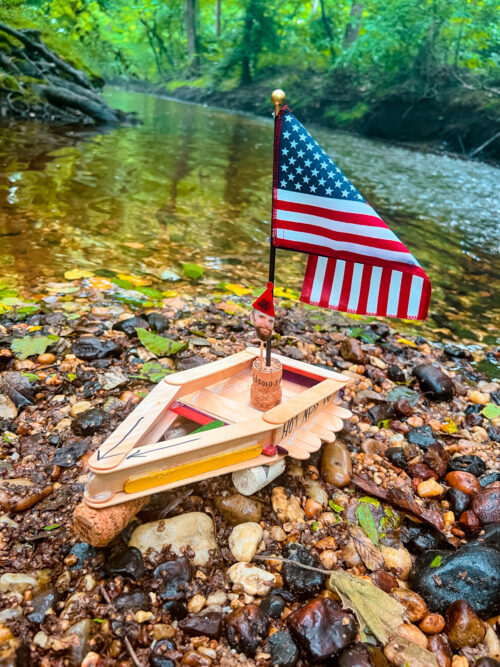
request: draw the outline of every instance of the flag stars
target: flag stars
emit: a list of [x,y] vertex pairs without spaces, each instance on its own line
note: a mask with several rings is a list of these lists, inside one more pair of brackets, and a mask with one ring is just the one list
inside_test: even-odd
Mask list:
[[296,189],[300,190],[301,186],[302,187],[300,183],[298,182],[297,182],[294,184]]
[[299,174],[300,174],[304,171],[303,170],[301,167],[297,167],[296,169],[296,173]]
[[308,184],[310,180],[311,179],[307,176],[304,176],[303,181],[304,184]]
[[281,185],[282,187],[286,187],[287,183],[286,179],[285,179],[281,181]]
[[288,139],[289,138],[291,133],[288,131],[286,131],[283,133],[283,137],[286,139]]
[[284,155],[288,155],[289,151],[289,149],[285,148],[284,149],[283,147],[282,152]]
[[290,142],[290,146],[293,148],[295,148],[297,145],[297,141],[294,140]]
[[314,192],[312,193],[316,192],[317,188],[315,185],[311,185],[310,188],[311,192]]
[[316,153],[315,155],[314,153],[314,158],[315,160],[319,160],[321,158],[321,154],[320,153]]
[[292,157],[289,160],[289,165],[294,165],[296,161],[296,159]]
[[307,149],[309,150],[313,150],[314,148],[314,144],[310,143],[307,145]]
[[306,167],[310,167],[312,163],[311,164],[311,160],[305,160],[305,163],[304,163]]
[[288,122],[292,122],[293,120],[293,119],[292,115],[289,115],[285,116],[286,121]]
[[342,194],[342,197],[346,197],[348,196],[348,192],[347,190],[343,190],[341,194]]
[[363,198],[361,194],[359,193],[356,195],[358,199],[362,200]]
[[298,152],[298,157],[302,158],[304,155],[304,151],[300,150]]
[[333,171],[329,171],[328,173],[328,177],[332,179],[333,179],[335,175]]
[[339,188],[342,186],[342,182],[338,179],[335,183],[335,185],[338,189]]
[[321,178],[319,181],[319,185],[323,186],[325,183],[326,182],[324,178]]
[[324,169],[326,169],[328,165],[327,164],[326,162],[322,162],[321,164],[321,168]]
[[326,195],[330,196],[332,194],[332,190],[329,186],[327,189],[326,187],[325,193],[326,191]]
[[318,171],[317,169],[313,169],[311,173],[312,173],[313,176],[317,176],[319,172]]
[[294,132],[298,132],[300,128],[299,125],[298,126],[297,124],[293,126],[293,130]]

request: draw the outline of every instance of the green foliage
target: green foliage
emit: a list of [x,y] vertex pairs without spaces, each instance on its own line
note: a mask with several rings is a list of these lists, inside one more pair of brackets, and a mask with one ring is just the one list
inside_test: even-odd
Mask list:
[[366,503],[360,503],[357,508],[355,513],[361,527],[367,536],[377,547],[379,543],[379,538],[374,518],[370,506]]
[[46,336],[26,336],[20,339],[14,339],[11,344],[11,349],[12,351],[18,359],[23,360],[30,356],[43,354],[49,346],[60,338],[56,335],[50,335]]
[[136,328],[138,337],[144,347],[154,354],[161,357],[174,355],[188,347],[188,342],[179,342],[153,333],[141,328]]

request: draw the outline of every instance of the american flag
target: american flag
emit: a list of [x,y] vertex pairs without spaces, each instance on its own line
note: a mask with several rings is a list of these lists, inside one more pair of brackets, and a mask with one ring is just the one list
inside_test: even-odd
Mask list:
[[308,253],[309,257],[300,301],[331,309],[354,313],[413,319],[426,319],[431,289],[430,281],[414,257],[382,220],[356,188],[289,110],[285,106],[277,117],[275,138],[272,238],[273,246]]

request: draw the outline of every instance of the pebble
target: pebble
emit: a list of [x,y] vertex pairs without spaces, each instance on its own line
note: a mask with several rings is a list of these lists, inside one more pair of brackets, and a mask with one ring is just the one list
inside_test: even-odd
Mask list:
[[[0,379],[0,387],[6,396],[3,397],[8,398],[14,405],[18,409],[33,403],[35,391],[33,386],[27,377],[20,372],[12,371],[8,371],[3,373]],[[0,417],[6,419],[12,419],[17,415],[17,409],[14,417],[10,417],[0,414]],[[0,395],[0,406],[2,403],[1,395]]]
[[149,621],[153,616],[152,612],[143,610],[138,610],[134,615],[134,620],[138,623],[143,623]]
[[232,612],[225,618],[226,632],[227,639],[231,647],[242,653],[250,657],[254,656],[261,642],[266,638],[270,623],[268,617],[262,612],[258,606],[254,604],[250,604],[242,607]]
[[323,487],[318,481],[314,480],[304,480],[304,485],[306,492],[307,497],[321,504],[321,506],[328,507],[329,497],[327,493]]
[[371,572],[370,577],[377,587],[389,594],[393,589],[397,589],[399,585],[397,579],[392,575],[384,570],[381,569]]
[[299,657],[299,651],[292,638],[291,634],[287,631],[276,631],[268,639],[265,646],[265,652],[270,655],[273,667],[294,667],[298,661]]
[[400,579],[404,581],[408,579],[409,574],[412,567],[412,559],[408,550],[403,547],[398,549],[385,545],[381,545],[380,549],[384,560],[385,566],[391,571]]
[[125,613],[129,611],[135,612],[141,609],[144,610],[149,610],[151,603],[149,596],[146,591],[138,590],[131,593],[125,593],[118,596],[114,601],[114,605],[117,610],[122,613]]
[[206,607],[213,606],[220,606],[220,607],[224,606],[227,600],[227,596],[225,590],[218,590],[208,595],[206,602]]
[[169,614],[172,621],[176,620],[180,620],[186,617],[188,612],[186,607],[181,601],[177,600],[172,600],[165,602],[162,608],[165,613]]
[[129,546],[137,547],[145,556],[150,548],[153,552],[161,551],[165,545],[171,545],[171,550],[180,556],[183,549],[190,546],[194,552],[193,564],[198,565],[203,565],[211,561],[210,550],[216,550],[215,530],[213,520],[206,514],[199,512],[188,512],[181,515],[144,524],[135,529],[130,538]]
[[351,456],[346,446],[338,440],[332,443],[328,443],[324,446],[321,461],[321,476],[324,481],[341,489],[350,483],[352,476],[352,469]]
[[98,431],[110,421],[110,415],[100,408],[91,408],[91,409],[78,413],[71,423],[71,428],[75,434],[83,436],[92,435]]
[[429,425],[425,425],[419,427],[413,428],[409,431],[406,437],[409,443],[417,446],[425,450],[432,444],[437,442],[430,426]]
[[346,648],[354,641],[357,630],[355,622],[351,615],[343,611],[338,603],[328,598],[316,598],[290,615],[287,620],[290,629],[294,638],[310,660],[315,664],[320,661],[324,661],[338,654]]
[[428,648],[434,655],[437,661],[439,667],[451,667],[452,653],[446,635],[440,634],[432,635],[428,640]]
[[245,522],[234,527],[229,539],[229,547],[235,559],[241,562],[250,562],[255,554],[263,536],[263,530],[259,523],[253,522]]
[[135,580],[143,576],[145,570],[141,551],[135,547],[128,547],[115,554],[105,561],[105,570],[108,575],[113,576],[121,575]]
[[160,313],[156,312],[149,312],[146,317],[152,330],[160,334],[169,328],[170,322],[167,317]]
[[276,579],[275,575],[255,566],[243,562],[239,562],[230,567],[228,571],[229,580],[234,583],[241,584],[245,593],[254,596],[256,595],[263,596],[267,595],[275,583]]
[[442,615],[433,613],[428,613],[421,621],[419,625],[420,629],[427,634],[436,634],[440,633],[444,630],[445,624],[445,620]]
[[445,476],[448,467],[449,459],[449,455],[440,443],[433,443],[428,448],[424,455],[424,461],[440,478]]
[[474,513],[478,518],[479,522],[483,525],[500,522],[500,488],[498,487],[489,486],[475,493],[472,499],[472,509]]
[[119,321],[113,324],[112,328],[113,330],[125,333],[129,338],[137,337],[136,328],[142,328],[149,329],[149,323],[144,318],[138,317],[131,317]]
[[460,516],[467,508],[471,501],[471,497],[458,489],[451,487],[448,491],[446,498],[448,501],[452,510],[456,516]]
[[0,419],[4,419],[9,421],[15,419],[18,413],[18,410],[12,400],[7,396],[3,394],[0,394]]
[[446,628],[446,633],[452,649],[457,651],[467,646],[474,646],[483,640],[485,635],[486,630],[484,624],[469,603],[462,599],[454,602],[448,607],[445,614]]
[[468,398],[472,403],[482,405],[486,405],[490,400],[490,394],[476,390],[473,390],[469,393]]
[[435,480],[431,478],[421,482],[417,486],[417,492],[419,496],[423,498],[432,497],[436,497],[442,495],[444,491],[444,487],[435,481]]
[[460,515],[459,519],[460,527],[468,534],[473,535],[479,532],[480,528],[480,523],[478,518],[473,511],[467,510]]
[[454,457],[449,461],[448,468],[449,471],[457,471],[470,473],[476,477],[479,477],[486,472],[486,464],[483,459],[475,455],[463,455]]
[[[476,542],[464,546],[453,552],[433,549],[422,552],[417,558],[409,576],[408,582],[411,588],[425,600],[431,611],[444,613],[450,604],[459,599],[467,600],[481,617],[488,618],[497,611],[500,605],[500,551]],[[440,565],[430,566],[439,555],[441,559]]]
[[481,487],[476,477],[470,473],[457,471],[453,471],[448,473],[445,478],[445,482],[450,486],[457,489],[470,496],[474,495]]
[[0,576],[0,591],[6,593],[22,593],[29,589],[36,589],[38,586],[38,580],[33,576],[22,573],[5,573]]
[[416,622],[422,620],[428,611],[427,606],[423,599],[415,592],[404,588],[398,588],[392,592],[392,597],[394,598],[404,606],[407,612],[408,619],[412,622]]
[[49,590],[51,589],[42,591],[33,597],[29,604],[34,609],[27,616],[30,621],[37,624],[41,624],[49,611],[54,609],[54,607],[60,597],[59,593],[55,590]]
[[104,358],[110,356],[119,356],[123,349],[115,342],[109,339],[102,341],[100,339],[90,336],[79,338],[73,345],[72,352],[77,358],[87,361]]
[[80,401],[76,403],[74,403],[71,407],[70,412],[71,416],[75,417],[80,413],[84,412],[88,410],[92,407],[92,403],[88,401]]
[[253,522],[257,523],[261,520],[262,504],[240,494],[235,494],[231,496],[222,498],[216,498],[215,503],[217,509],[230,524],[235,525],[246,522]]
[[[281,574],[282,574],[285,588],[297,595],[305,595],[309,596],[317,592],[323,588],[326,580],[326,576],[318,572],[295,566],[290,563],[283,563]],[[304,546],[296,543],[290,543],[285,545],[282,552],[284,558],[312,567],[321,568],[321,563],[315,555]]]
[[360,342],[356,339],[347,337],[341,343],[340,350],[340,354],[343,359],[354,363],[365,364],[365,355],[362,349]]
[[156,567],[153,573],[154,578],[160,579],[161,585],[159,592],[159,597],[163,600],[180,600],[185,598],[185,589],[191,578],[191,568],[189,560],[185,557],[181,557],[174,560],[163,563]]
[[163,639],[170,639],[176,636],[176,629],[172,625],[164,623],[158,623],[153,626],[153,638],[158,642]]
[[402,469],[406,467],[407,463],[403,447],[389,447],[385,452],[386,458],[395,466]]
[[479,478],[480,485],[484,488],[485,487],[494,482],[499,481],[500,481],[500,472],[489,472],[491,473],[487,473]]
[[351,646],[343,651],[338,658],[336,664],[340,667],[389,667],[389,664],[381,650],[375,646],[365,643],[356,642]]
[[95,625],[91,619],[86,618],[69,627],[65,634],[67,635],[76,635],[78,643],[72,646],[70,652],[70,661],[72,665],[80,665],[83,659],[91,649],[89,641],[92,630]]
[[474,663],[474,667],[500,667],[500,661],[490,657],[483,657],[478,660]]
[[197,636],[201,635],[206,636],[212,639],[218,639],[220,636],[222,631],[223,621],[222,613],[217,611],[207,610],[205,612],[185,618],[179,622],[179,628],[189,636]]
[[422,364],[417,366],[413,369],[412,374],[418,379],[421,391],[429,398],[436,401],[450,401],[453,397],[453,384],[452,380],[448,375],[432,364]]
[[283,599],[278,595],[269,595],[263,599],[260,605],[260,608],[265,614],[274,619],[279,619],[281,616],[285,608],[285,603]]
[[397,633],[404,638],[410,642],[419,646],[424,649],[428,648],[427,647],[427,638],[423,632],[416,626],[410,623],[402,623],[397,629]]
[[305,514],[300,504],[300,499],[297,497],[292,495],[288,498],[284,488],[285,487],[278,486],[273,488],[271,496],[272,508],[280,520],[284,523],[290,522],[293,523],[304,523]]
[[193,596],[187,603],[187,609],[189,613],[196,613],[200,612],[205,605],[206,599],[204,595],[198,593]]

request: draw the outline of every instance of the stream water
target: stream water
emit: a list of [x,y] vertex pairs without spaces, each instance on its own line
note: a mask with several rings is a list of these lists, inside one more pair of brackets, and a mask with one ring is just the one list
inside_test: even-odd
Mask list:
[[[210,292],[216,282],[224,281],[262,287],[267,272],[272,162],[273,121],[153,97],[109,88],[105,95],[110,104],[127,111],[136,110],[144,125],[116,129],[95,135],[64,128],[48,128],[37,123],[11,123],[0,127],[0,282],[33,290],[49,281],[63,281],[64,272],[73,267],[152,275],[164,289],[173,288],[170,279],[182,274],[181,262],[196,262],[206,268],[198,287]],[[471,342],[498,343],[500,306],[499,282],[500,170],[487,164],[412,150],[380,141],[309,127],[314,135],[416,257],[433,281],[430,319],[418,328],[422,333]],[[305,256],[278,250],[276,284],[300,289]]]

